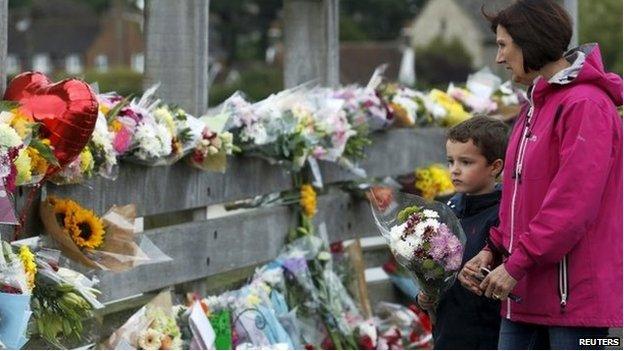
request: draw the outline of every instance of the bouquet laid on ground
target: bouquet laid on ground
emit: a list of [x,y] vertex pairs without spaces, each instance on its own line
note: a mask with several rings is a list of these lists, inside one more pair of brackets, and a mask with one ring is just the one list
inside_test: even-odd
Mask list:
[[216,334],[207,316],[208,309],[206,305],[199,300],[197,295],[193,294],[187,294],[190,306],[178,305],[173,307],[176,312],[176,322],[180,329],[182,344],[181,342],[182,349],[204,350],[215,349]]
[[464,246],[466,240],[465,235],[458,220],[450,209],[443,204],[429,201],[417,196],[394,191],[389,200],[377,201],[372,194],[371,206],[374,219],[380,233],[385,237],[396,260],[413,274],[422,290],[431,297],[437,300],[443,292],[451,287],[461,266]]
[[59,267],[60,252],[57,250],[43,249],[36,252],[36,264],[37,268],[35,288],[33,289],[32,302],[33,315],[39,335],[49,343],[61,349],[66,348],[63,344],[64,340],[77,341],[85,337],[83,321],[94,316],[93,312],[104,307],[95,297],[100,292],[92,287],[98,283],[97,279],[90,279],[79,273],[67,268]]
[[142,264],[161,262],[171,260],[144,235],[134,236],[134,221],[136,214],[136,209],[134,205],[128,205],[121,207],[113,206],[101,219],[92,211],[85,208],[73,200],[49,197],[41,202],[40,214],[46,230],[68,258],[92,268],[107,270],[112,270],[118,272],[130,269]]
[[414,305],[407,307],[397,304],[385,302],[381,302],[376,306],[375,313],[375,324],[378,328],[377,334],[378,338],[374,346],[379,350],[422,349],[432,349],[432,327],[428,316]]
[[137,311],[127,322],[110,336],[103,348],[114,349],[171,350],[179,350],[182,346],[181,332],[177,324],[171,298],[171,292],[165,291],[159,294],[150,302]]
[[0,341],[6,348],[13,349],[20,349],[28,340],[26,333],[28,322],[32,314],[30,303],[32,292],[35,285],[35,276],[37,269],[32,252],[25,246],[20,249],[18,254],[14,253],[10,245],[6,242],[0,240]]

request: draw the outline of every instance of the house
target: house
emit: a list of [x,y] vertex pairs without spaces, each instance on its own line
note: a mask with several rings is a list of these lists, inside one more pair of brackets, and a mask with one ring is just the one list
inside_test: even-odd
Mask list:
[[135,71],[142,72],[144,58],[143,54],[144,50],[142,27],[143,16],[142,11],[131,6],[124,1],[115,0],[107,11],[100,16],[89,6],[84,3],[70,0],[33,0],[32,5],[13,9],[9,12],[7,70],[10,75],[26,70],[35,70],[47,73],[62,71],[72,74],[78,74],[88,69],[95,69],[106,72],[110,67],[121,66],[132,67]]
[[454,38],[458,38],[472,58],[472,68],[477,69],[488,65],[494,72],[503,72],[495,63],[496,49],[495,37],[488,23],[481,13],[481,7],[485,2],[487,11],[493,12],[511,3],[511,0],[429,0],[411,25],[412,44],[418,54],[418,48],[425,46],[438,36],[450,41]]

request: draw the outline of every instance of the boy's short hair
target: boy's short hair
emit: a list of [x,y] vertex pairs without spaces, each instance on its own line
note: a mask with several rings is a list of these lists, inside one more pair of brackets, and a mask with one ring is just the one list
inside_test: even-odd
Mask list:
[[470,140],[478,147],[481,153],[490,164],[498,159],[504,160],[507,144],[509,127],[506,124],[499,120],[491,118],[486,116],[478,115],[463,122],[449,129],[447,133],[447,139],[456,142],[466,143]]

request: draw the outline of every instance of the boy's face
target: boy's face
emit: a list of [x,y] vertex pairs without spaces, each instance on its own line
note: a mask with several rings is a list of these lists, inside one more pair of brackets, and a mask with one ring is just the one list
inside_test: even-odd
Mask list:
[[466,143],[451,140],[447,140],[446,146],[448,166],[454,186],[457,192],[465,193],[471,195],[476,195],[488,193],[494,190],[496,176],[500,170],[500,166],[503,162],[496,161],[489,165],[487,160],[470,138]]

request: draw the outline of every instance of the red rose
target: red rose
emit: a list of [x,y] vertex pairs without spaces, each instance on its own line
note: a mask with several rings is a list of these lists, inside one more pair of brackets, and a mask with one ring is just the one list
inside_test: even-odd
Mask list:
[[333,254],[337,254],[342,253],[344,252],[344,248],[343,243],[342,241],[338,242],[335,242],[330,245],[330,252]]
[[358,342],[361,349],[369,350],[373,350],[376,348],[373,341],[370,336],[366,335],[365,335],[361,337]]

